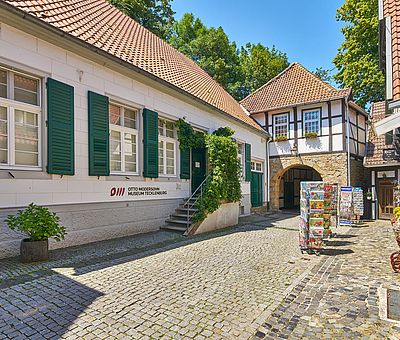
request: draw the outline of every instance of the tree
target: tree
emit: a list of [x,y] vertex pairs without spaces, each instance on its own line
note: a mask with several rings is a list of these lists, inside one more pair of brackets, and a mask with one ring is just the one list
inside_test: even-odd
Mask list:
[[224,87],[230,93],[236,97],[237,90],[240,86],[239,61],[236,44],[230,41],[222,27],[214,28],[208,28],[197,18],[191,13],[186,13],[181,20],[175,23],[172,28],[168,41],[175,48],[193,60],[204,70]]
[[325,69],[321,67],[315,69],[314,74],[315,75],[323,81],[329,84],[331,84],[333,81],[334,80],[332,74],[331,75],[332,70]]
[[172,31],[169,37],[169,43],[181,52],[193,60],[225,88],[235,99],[240,100],[275,76],[288,66],[287,55],[274,48],[270,49],[260,44],[247,44],[239,50],[234,42],[231,42],[222,27],[214,28],[207,28],[200,20],[190,13],[186,13],[181,20],[176,22],[173,26]]
[[339,49],[338,53],[333,62],[338,70],[338,72],[334,77],[338,84],[344,87],[352,87],[354,98],[361,106],[366,107],[372,102],[379,101],[384,99],[384,76],[379,67],[379,62],[378,29],[379,25],[378,14],[378,0],[346,0],[345,4],[340,7],[337,12],[337,19],[346,23],[342,30],[345,40]]
[[260,44],[261,43],[255,44],[248,43],[246,46],[241,48],[239,57],[242,76],[242,85],[243,83],[241,98],[243,98],[256,90],[270,80],[289,66],[287,55],[278,50],[274,47],[271,49]]
[[175,12],[172,10],[171,5],[172,0],[109,0],[111,4],[119,9],[145,27],[163,39],[167,39],[171,28],[175,21],[174,16]]

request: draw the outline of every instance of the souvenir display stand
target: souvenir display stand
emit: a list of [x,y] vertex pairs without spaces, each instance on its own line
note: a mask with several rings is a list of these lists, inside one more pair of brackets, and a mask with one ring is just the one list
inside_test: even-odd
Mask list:
[[342,226],[347,226],[352,224],[353,212],[353,187],[349,186],[341,186],[340,189],[339,220],[339,224]]
[[360,217],[364,215],[364,199],[363,190],[359,187],[354,187],[353,190],[353,212],[356,218],[357,222],[361,221],[360,220]]
[[316,253],[318,256],[321,251],[323,246],[323,239],[331,236],[331,229],[332,225],[336,226],[337,216],[337,186],[326,184],[322,182],[301,182],[300,189],[300,208],[299,241],[301,252]]

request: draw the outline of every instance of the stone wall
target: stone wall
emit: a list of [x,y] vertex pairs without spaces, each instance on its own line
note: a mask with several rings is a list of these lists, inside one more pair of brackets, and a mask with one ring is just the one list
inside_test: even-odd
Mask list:
[[271,206],[272,210],[279,210],[279,192],[280,180],[287,170],[294,167],[302,167],[306,166],[312,168],[320,174],[323,181],[331,183],[337,183],[340,185],[347,185],[347,153],[335,153],[333,154],[324,154],[300,156],[290,156],[270,159],[271,178],[270,182]]
[[364,167],[362,161],[360,160],[351,159],[350,162],[350,185],[353,186],[357,186],[366,187],[370,186],[370,171],[369,169]]

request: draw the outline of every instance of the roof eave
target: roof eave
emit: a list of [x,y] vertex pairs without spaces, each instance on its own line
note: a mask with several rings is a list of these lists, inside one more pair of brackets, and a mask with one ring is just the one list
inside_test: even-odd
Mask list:
[[234,116],[220,109],[172,84],[144,70],[117,57],[76,37],[73,36],[30,14],[3,1],[0,1],[0,9],[3,9],[14,14],[22,19],[27,20],[31,23],[55,34],[71,42],[98,54],[112,61],[149,78],[190,98],[212,109],[217,111],[230,119],[234,120],[250,129],[253,133],[255,131],[264,138],[270,138],[269,134],[260,126],[261,130],[257,130],[255,126],[253,126]]
[[250,116],[271,111],[281,110],[291,108],[297,106],[304,106],[316,104],[321,103],[338,100],[344,99],[348,98],[347,94],[346,96],[333,97],[333,98],[326,99],[313,101],[307,102],[301,102],[283,106],[274,107],[252,112],[250,112]]

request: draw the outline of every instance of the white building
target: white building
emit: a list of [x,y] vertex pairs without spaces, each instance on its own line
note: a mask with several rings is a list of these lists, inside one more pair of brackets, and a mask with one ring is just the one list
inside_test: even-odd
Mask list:
[[[194,150],[191,155],[180,152],[174,122],[183,117],[196,129],[209,133],[220,127],[229,126],[235,130],[235,138],[239,144],[244,168],[252,166],[257,182],[252,186],[258,205],[266,201],[266,151],[268,135],[254,120],[247,116],[239,104],[217,83],[194,63],[147,30],[103,0],[88,2],[71,0],[69,6],[56,6],[56,0],[36,0],[32,1],[0,1],[0,216],[4,216],[32,202],[47,206],[59,214],[68,232],[65,241],[52,247],[74,245],[159,229],[183,199],[187,198],[206,175],[207,169],[204,150]],[[0,229],[0,257],[17,254],[21,236],[11,232],[3,225]],[[243,215],[250,212],[250,177],[242,182],[243,197],[240,208]]]

